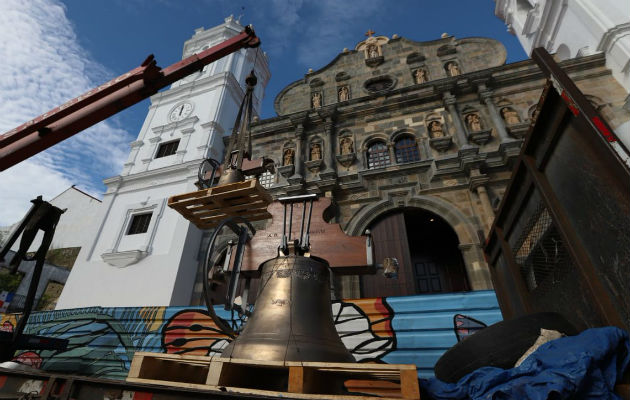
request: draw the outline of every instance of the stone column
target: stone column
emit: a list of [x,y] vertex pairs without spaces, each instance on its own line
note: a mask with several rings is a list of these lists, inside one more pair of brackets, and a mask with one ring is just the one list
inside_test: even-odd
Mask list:
[[469,282],[472,290],[485,290],[492,289],[492,283],[490,271],[483,255],[483,251],[480,245],[476,243],[465,243],[458,246],[461,252],[465,264]]
[[295,184],[303,182],[303,168],[304,162],[303,158],[304,126],[304,122],[299,122],[296,126],[295,134],[296,140],[296,151],[294,159],[294,165],[295,169],[294,174],[290,177],[288,179],[291,184]]
[[387,142],[386,144],[388,149],[388,153],[390,157],[390,165],[392,165],[397,164],[395,154],[395,143],[393,142]]
[[427,137],[421,137],[420,139],[423,151],[424,151],[425,157],[424,159],[433,159],[431,149],[429,145],[429,138]]
[[479,89],[479,94],[482,102],[486,105],[493,123],[497,129],[498,134],[501,142],[513,141],[513,139],[509,137],[508,133],[505,127],[504,121],[501,117],[493,101],[492,96],[492,92],[481,85]]
[[324,148],[325,155],[324,159],[326,164],[325,170],[320,173],[320,176],[327,179],[336,177],[336,165],[334,153],[334,149],[333,144],[335,140],[334,135],[334,123],[332,117],[327,117],[324,123],[325,141],[325,150]]
[[460,116],[459,111],[456,104],[456,98],[448,91],[443,94],[443,100],[448,110],[451,115],[455,125],[457,139],[460,149],[464,149],[473,147],[468,142],[466,134],[466,130]]
[[479,197],[485,217],[484,220],[485,232],[488,233],[494,221],[495,214],[489,198],[486,186],[489,179],[488,177],[479,173],[478,170],[472,170],[469,185],[470,190],[476,193]]

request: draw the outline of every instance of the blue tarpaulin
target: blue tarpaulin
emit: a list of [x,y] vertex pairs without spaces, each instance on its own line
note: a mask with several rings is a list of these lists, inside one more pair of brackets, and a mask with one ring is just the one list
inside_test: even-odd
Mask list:
[[463,377],[456,383],[445,383],[434,378],[421,380],[421,385],[434,399],[530,399],[534,400],[575,398],[586,399],[618,399],[613,391],[616,380],[628,366],[630,362],[630,346],[628,332],[615,327],[605,327],[587,330],[576,336],[565,337],[543,344],[518,367],[506,370],[493,367],[483,367]]

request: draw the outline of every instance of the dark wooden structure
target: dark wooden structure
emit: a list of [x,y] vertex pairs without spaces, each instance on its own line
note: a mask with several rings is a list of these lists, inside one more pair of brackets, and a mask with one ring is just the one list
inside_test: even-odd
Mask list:
[[[368,255],[372,250],[368,245],[368,239],[364,237],[354,237],[346,235],[338,224],[326,222],[325,213],[331,206],[331,200],[324,197],[313,202],[312,218],[309,232],[311,249],[311,254],[325,259],[336,274],[353,274],[370,272],[368,266],[373,266],[373,261]],[[258,231],[247,245],[241,270],[250,272],[257,271],[259,266],[266,261],[278,256],[278,247],[281,242],[281,235],[283,231],[283,204],[276,201],[269,205],[267,210],[273,219],[266,228]],[[294,222],[291,226],[291,240],[299,239],[301,227],[300,220],[303,204],[297,202],[294,206]]]
[[625,329],[630,328],[630,215],[630,171],[620,153],[627,152],[605,121],[544,49],[535,49],[532,57],[549,79],[537,108],[536,116],[513,172],[512,178],[486,243],[485,249],[500,306],[506,319],[537,311],[558,311],[581,329],[605,325],[615,325]]

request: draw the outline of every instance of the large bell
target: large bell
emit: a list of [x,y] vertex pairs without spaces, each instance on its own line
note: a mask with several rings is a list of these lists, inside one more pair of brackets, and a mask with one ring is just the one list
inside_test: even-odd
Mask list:
[[257,360],[340,362],[355,362],[354,358],[342,343],[333,323],[329,288],[329,266],[323,259],[298,256],[287,256],[268,260],[262,265],[260,287],[254,310],[243,331],[222,353],[222,357],[227,357]]

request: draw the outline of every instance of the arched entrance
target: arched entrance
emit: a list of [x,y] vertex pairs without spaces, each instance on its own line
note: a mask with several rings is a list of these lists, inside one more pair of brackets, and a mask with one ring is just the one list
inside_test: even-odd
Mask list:
[[448,223],[435,213],[418,208],[403,208],[387,213],[372,221],[369,226],[373,239],[376,262],[381,264],[385,257],[395,257],[399,263],[398,279],[387,279],[380,274],[361,276],[361,297],[377,297],[466,291],[470,289],[462,256],[458,246],[459,242],[457,235]]

